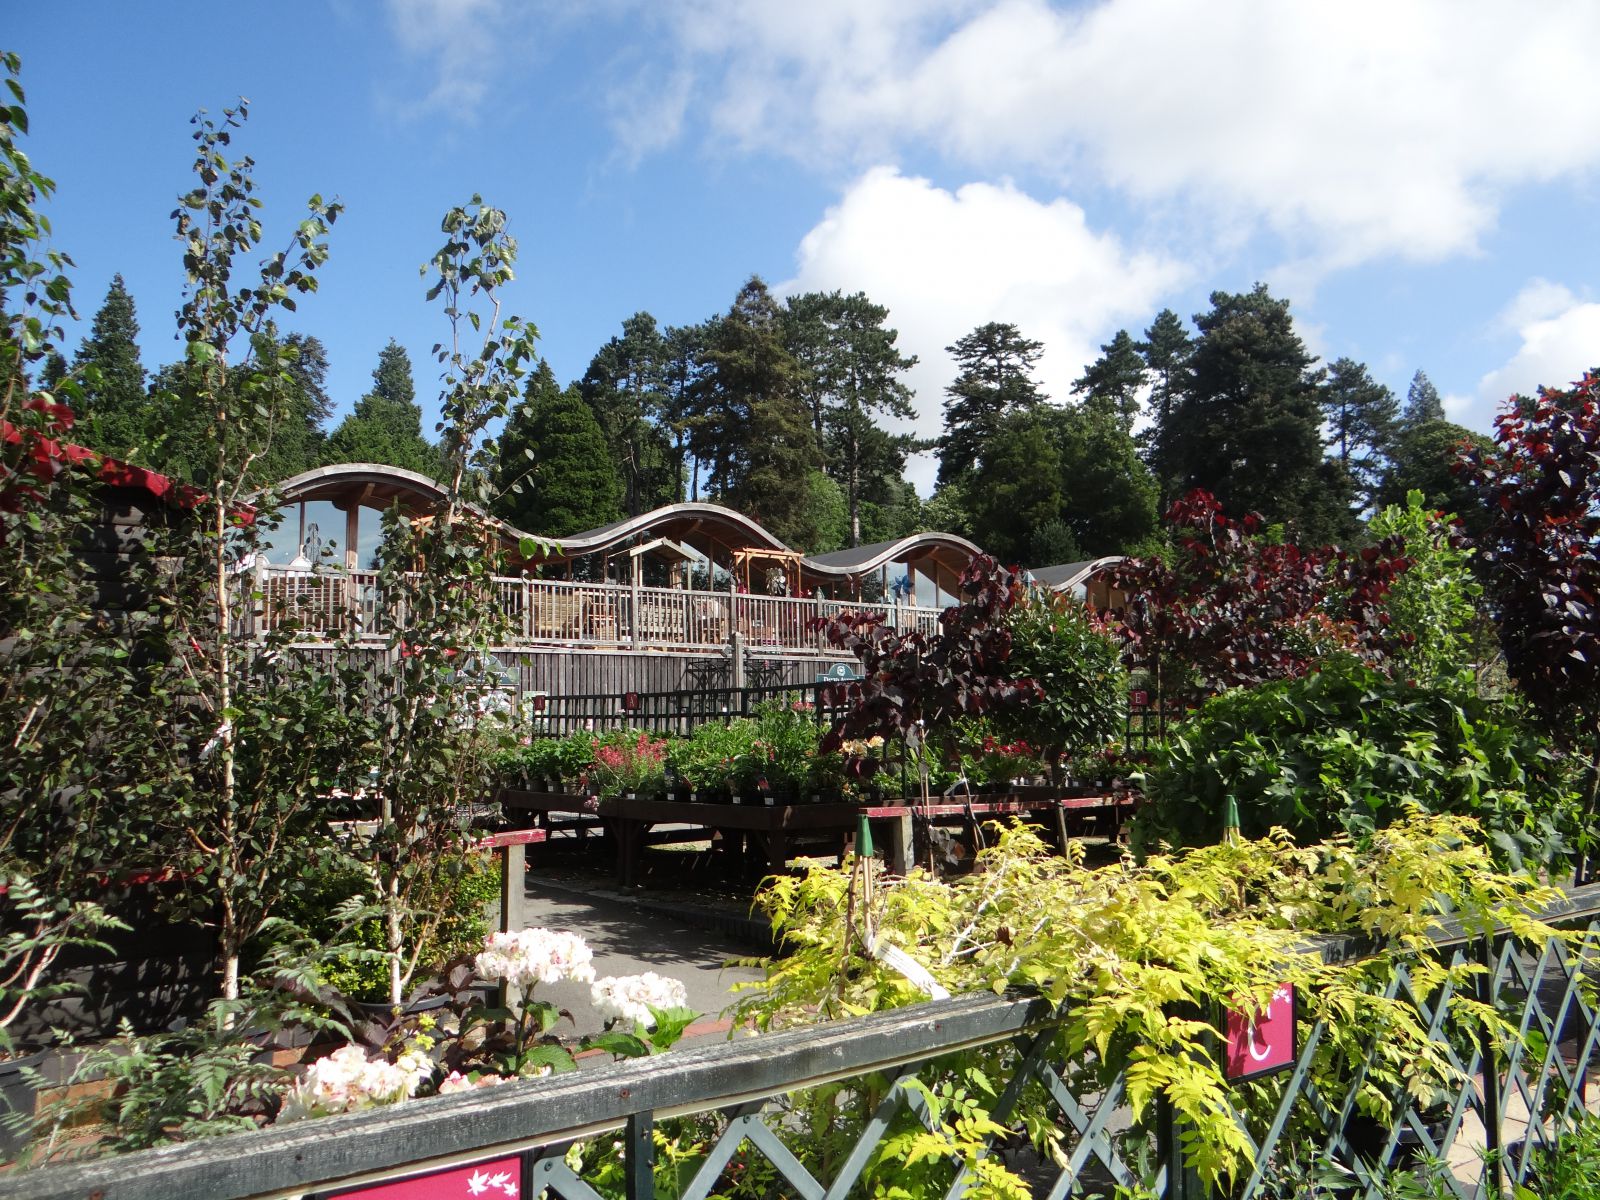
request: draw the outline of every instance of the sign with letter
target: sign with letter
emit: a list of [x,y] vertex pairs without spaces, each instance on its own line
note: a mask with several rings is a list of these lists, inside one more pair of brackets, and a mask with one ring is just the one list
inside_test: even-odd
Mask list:
[[1296,1002],[1293,984],[1285,983],[1276,988],[1264,1010],[1253,1013],[1230,1009],[1225,1012],[1225,1049],[1224,1076],[1231,1080],[1253,1079],[1292,1065],[1295,1058]]

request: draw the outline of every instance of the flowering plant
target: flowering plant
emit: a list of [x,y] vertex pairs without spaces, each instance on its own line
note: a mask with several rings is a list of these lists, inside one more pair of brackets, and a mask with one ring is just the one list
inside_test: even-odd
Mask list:
[[[687,989],[681,981],[649,971],[637,975],[603,978],[592,984],[591,998],[595,1008],[607,1018],[605,1031],[584,1040],[584,1047],[604,1050],[618,1057],[641,1057],[667,1050],[678,1041],[699,1014],[688,1006]],[[622,1022],[632,1023],[632,1032],[617,1028]]]
[[627,1020],[642,1028],[653,1028],[657,1023],[656,1013],[660,1010],[686,1007],[688,1000],[686,987],[681,981],[649,971],[639,975],[601,978],[592,985],[591,996],[595,1009],[610,1021]]
[[595,748],[591,777],[601,791],[614,793],[657,791],[664,789],[667,743],[644,732],[633,735],[623,735],[604,738]]
[[391,1063],[381,1056],[371,1056],[358,1045],[346,1045],[311,1064],[289,1092],[279,1118],[284,1121],[348,1112],[384,1104],[397,1103],[416,1095],[419,1087],[433,1076],[436,1065],[421,1047],[409,1047]]
[[[491,933],[474,962],[479,977],[503,983],[515,991],[514,1007],[478,1009],[463,1017],[463,1035],[453,1057],[487,1058],[499,1074],[510,1076],[540,1075],[573,1069],[572,1055],[550,1031],[564,1013],[550,1002],[532,997],[535,985],[566,980],[590,984],[595,980],[592,951],[580,936],[567,932],[537,928]],[[474,1040],[471,1052],[466,1050],[468,1032],[481,1023],[484,1036]]]

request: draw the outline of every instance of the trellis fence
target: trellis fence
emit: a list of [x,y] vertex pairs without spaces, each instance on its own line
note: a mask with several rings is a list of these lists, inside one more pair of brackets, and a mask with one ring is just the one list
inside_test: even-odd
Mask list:
[[[718,1132],[693,1174],[672,1189],[685,1200],[702,1200],[720,1189],[736,1154],[764,1159],[779,1179],[775,1194],[825,1200],[861,1194],[862,1176],[896,1121],[930,1116],[921,1082],[935,1083],[955,1055],[999,1051],[1007,1064],[992,1113],[1004,1125],[1026,1090],[1047,1096],[1066,1139],[1067,1161],[1036,1174],[1036,1196],[1082,1196],[1090,1179],[1149,1187],[1170,1200],[1204,1195],[1173,1152],[1185,1133],[1170,1111],[1144,1126],[1128,1126],[1123,1072],[1107,1065],[1093,1094],[1068,1086],[1076,1065],[1061,1059],[1056,1014],[1038,998],[965,995],[847,1022],[675,1050],[671,1055],[88,1163],[0,1176],[0,1196],[46,1200],[190,1200],[337,1194],[410,1174],[456,1169],[458,1177],[497,1178],[521,1197],[597,1200],[598,1194],[563,1157],[574,1139],[622,1140],[628,1200],[654,1198],[653,1131],[689,1114],[713,1114]],[[1443,1102],[1422,1110],[1401,1083],[1391,1090],[1398,1117],[1389,1125],[1361,1130],[1356,1095],[1369,1081],[1364,1065],[1334,1085],[1315,1083],[1312,1064],[1329,1031],[1319,1024],[1301,1029],[1293,1069],[1250,1085],[1257,1102],[1231,1114],[1257,1148],[1255,1171],[1236,1180],[1233,1197],[1302,1195],[1307,1180],[1283,1177],[1287,1130],[1324,1165],[1346,1169],[1347,1195],[1377,1197],[1381,1173],[1418,1153],[1456,1164],[1444,1181],[1458,1197],[1491,1197],[1528,1174],[1528,1146],[1571,1127],[1581,1114],[1600,1027],[1580,982],[1600,935],[1600,885],[1575,890],[1545,917],[1578,931],[1576,941],[1534,953],[1504,934],[1482,939],[1450,931],[1436,938],[1434,953],[1449,962],[1478,961],[1487,965],[1464,998],[1449,988],[1423,999],[1400,970],[1386,993],[1416,1009],[1459,1075]],[[804,1089],[872,1077],[880,1081],[882,1098],[850,1148],[823,1167],[776,1102]],[[1521,1034],[1503,1047],[1451,1020],[1463,998],[1494,1005]],[[969,1167],[950,1162],[938,1192],[956,1198],[967,1186]],[[1319,945],[1327,957],[1354,958],[1360,948],[1335,939]],[[985,1154],[1004,1149],[991,1138]]]

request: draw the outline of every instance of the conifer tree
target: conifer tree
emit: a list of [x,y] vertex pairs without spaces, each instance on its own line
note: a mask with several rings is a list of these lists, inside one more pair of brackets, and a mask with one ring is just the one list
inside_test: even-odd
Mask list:
[[1391,390],[1371,378],[1365,365],[1344,356],[1331,364],[1320,389],[1321,399],[1329,431],[1331,455],[1356,488],[1362,507],[1370,506],[1392,452],[1397,432],[1398,403]]
[[783,343],[781,315],[763,280],[753,276],[743,287],[729,312],[716,324],[707,353],[708,366],[697,401],[690,445],[698,458],[709,464],[711,489],[729,505],[747,513],[791,546],[807,545],[816,537],[807,474],[821,465],[810,417],[799,393],[799,368]]
[[681,467],[674,464],[674,441],[666,424],[671,394],[667,383],[672,351],[651,313],[640,311],[623,322],[622,336],[612,338],[595,354],[581,384],[583,394],[621,467],[625,488],[625,508],[630,517],[681,499]]
[[380,353],[378,365],[373,372],[373,389],[361,398],[327,440],[324,458],[327,463],[366,462],[391,465],[433,477],[439,472],[439,452],[422,434],[422,412],[417,404],[410,361],[406,351],[392,339]]
[[1145,340],[1138,344],[1151,380],[1150,407],[1150,425],[1141,435],[1141,445],[1158,486],[1158,510],[1164,513],[1177,491],[1176,468],[1173,464],[1175,451],[1171,444],[1174,412],[1190,388],[1192,376],[1193,341],[1179,316],[1170,309],[1164,309],[1145,332]]
[[1101,346],[1102,356],[1087,367],[1083,376],[1074,382],[1072,390],[1088,411],[1103,413],[1115,419],[1125,431],[1131,432],[1139,407],[1139,394],[1146,382],[1147,368],[1139,347],[1126,330],[1119,330],[1112,341]]
[[1250,293],[1212,293],[1211,310],[1195,317],[1199,335],[1191,360],[1192,382],[1172,414],[1171,429],[1163,438],[1179,488],[1213,492],[1227,514],[1259,513],[1269,522],[1289,525],[1292,541],[1313,545],[1347,536],[1352,526],[1350,489],[1338,470],[1325,464],[1314,362],[1294,328],[1287,301],[1275,299],[1259,283]]
[[154,427],[145,385],[146,373],[141,362],[137,339],[139,331],[133,298],[127,291],[121,274],[113,276],[105,300],[93,320],[90,335],[82,342],[74,365],[83,377],[83,393],[75,436],[83,443],[117,457],[147,462],[144,451]]
[[940,462],[938,485],[942,488],[969,478],[986,453],[989,442],[1009,415],[1035,407],[1045,400],[1031,374],[1043,349],[1042,343],[1023,337],[1015,325],[989,322],[945,349],[954,357],[959,375],[948,388],[944,408],[944,432],[938,443]]
[[1445,413],[1440,395],[1423,370],[1419,369],[1415,374],[1408,389],[1406,402],[1400,417],[1401,424],[1408,430],[1415,429],[1428,422],[1445,420]]
[[527,383],[524,399],[511,413],[497,445],[495,514],[526,532],[558,538],[606,524],[622,517],[622,484],[606,438],[576,384],[562,390],[547,362],[542,359]]
[[828,474],[838,482],[847,503],[849,524],[848,545],[861,545],[863,502],[883,492],[883,479],[903,476],[906,455],[915,444],[913,438],[891,435],[876,424],[875,417],[913,418],[910,390],[899,377],[917,364],[916,358],[903,356],[896,347],[897,331],[886,326],[888,310],[859,293],[847,296],[837,291],[828,294],[810,293],[791,298],[785,311],[786,343],[801,369],[800,388],[807,401]]

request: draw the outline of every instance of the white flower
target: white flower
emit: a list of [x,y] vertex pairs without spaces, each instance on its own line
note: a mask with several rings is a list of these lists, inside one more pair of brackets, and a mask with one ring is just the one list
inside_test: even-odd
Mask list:
[[665,1009],[686,1007],[688,1002],[686,987],[681,981],[646,971],[640,975],[604,978],[592,984],[591,995],[595,1008],[608,1019],[628,1019],[641,1028],[652,1028],[655,1022],[649,1008]]
[[493,1074],[485,1074],[474,1080],[462,1075],[457,1071],[451,1071],[439,1085],[437,1090],[439,1095],[446,1095],[494,1086],[510,1082],[512,1078]]
[[578,982],[593,982],[592,952],[580,936],[570,933],[537,928],[489,934],[484,950],[476,956],[475,965],[478,975],[485,979],[506,981],[529,991],[536,983],[551,983],[566,979]]
[[381,1058],[369,1058],[359,1046],[347,1045],[312,1063],[287,1096],[280,1120],[352,1111],[381,1104],[395,1103],[413,1096],[420,1084],[432,1074],[435,1066],[426,1055],[416,1051],[408,1051],[392,1064]]

